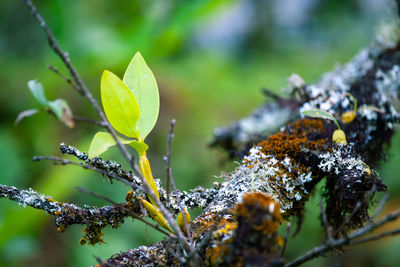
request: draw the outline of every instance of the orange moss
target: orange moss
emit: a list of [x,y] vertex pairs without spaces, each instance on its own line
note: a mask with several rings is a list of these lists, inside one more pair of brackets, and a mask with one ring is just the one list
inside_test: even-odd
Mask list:
[[[273,155],[279,162],[279,160],[283,161],[287,157],[294,160],[300,156],[303,148],[306,148],[312,150],[318,150],[326,148],[326,137],[315,138],[317,140],[312,140],[309,136],[314,135],[318,136],[324,129],[324,125],[322,120],[305,118],[288,125],[286,129],[276,134],[270,135],[267,140],[261,142],[256,145],[257,147],[261,147],[261,152],[267,155]],[[249,167],[252,167],[254,163],[245,159],[244,164]],[[298,168],[304,168],[304,166],[298,166]]]
[[293,158],[297,158],[300,154],[303,147],[312,150],[318,150],[322,148],[326,143],[325,138],[317,139],[312,141],[309,137],[310,134],[321,133],[324,129],[324,125],[321,119],[312,119],[306,118],[288,125],[288,127],[283,131],[276,134],[272,135],[266,140],[258,144],[258,146],[262,147],[262,151],[267,155],[272,154],[276,159],[284,160],[288,156]]

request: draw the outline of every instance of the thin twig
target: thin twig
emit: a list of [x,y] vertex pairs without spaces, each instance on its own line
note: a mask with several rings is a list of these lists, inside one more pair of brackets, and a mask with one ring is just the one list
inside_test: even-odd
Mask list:
[[95,125],[101,127],[107,128],[107,123],[106,123],[102,121],[97,121],[89,118],[78,116],[73,116],[73,120],[76,121],[84,122]]
[[64,80],[76,90],[79,92],[80,89],[79,88],[72,79],[62,74],[58,69],[58,68],[51,66],[53,65],[48,65],[48,69],[52,71],[59,76]]
[[288,221],[285,234],[284,239],[283,246],[281,252],[280,257],[283,258],[287,245],[287,242],[289,237],[291,225],[290,221],[289,223]]
[[169,200],[170,188],[171,166],[170,168],[171,149],[171,143],[173,136],[173,132],[176,121],[173,119],[170,124],[170,125],[167,142],[167,154],[165,158],[164,159],[166,163],[167,167],[166,168],[166,177],[167,177],[166,181],[166,185],[167,201]]
[[332,227],[328,224],[327,215],[325,209],[323,205],[322,198],[320,200],[320,207],[322,223],[323,223],[327,237],[326,240],[326,242],[328,245],[332,243],[333,239],[332,231]]
[[[167,179],[167,187],[168,189],[169,179],[171,182],[174,190],[174,194],[175,194],[177,198],[177,202],[179,206],[181,214],[182,214],[185,227],[186,233],[189,239],[191,245],[193,246],[193,241],[190,232],[188,224],[186,220],[185,211],[183,208],[181,200],[179,195],[179,191],[178,191],[172,174],[172,170],[170,166],[171,146],[172,138],[174,137],[173,133],[176,122],[176,120],[172,119],[170,124],[169,135],[168,133],[168,138],[167,161],[166,159],[167,167],[167,174],[168,172]],[[169,190],[168,192],[167,190],[167,196],[168,194]]]
[[100,199],[115,205],[118,203],[109,198],[105,196],[99,194],[88,189],[81,187],[76,187],[77,191],[84,194]]
[[284,100],[285,99],[281,96],[270,90],[266,88],[262,88],[262,93],[266,96],[271,98],[278,102],[280,102]]
[[356,245],[364,243],[371,241],[373,241],[390,236],[394,236],[395,235],[400,234],[400,228],[396,228],[398,229],[393,229],[395,230],[385,232],[378,235],[368,237],[360,239],[355,240],[350,242],[349,244],[352,245]]
[[370,218],[370,222],[372,222],[378,215],[381,212],[389,197],[389,194],[387,193],[385,194],[384,194],[376,209],[375,209],[374,213]]

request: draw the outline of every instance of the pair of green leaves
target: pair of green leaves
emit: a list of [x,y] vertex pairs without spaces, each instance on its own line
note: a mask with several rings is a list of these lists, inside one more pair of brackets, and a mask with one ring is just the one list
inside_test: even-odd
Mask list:
[[[63,99],[56,99],[52,101],[47,100],[44,91],[42,84],[36,80],[30,80],[28,83],[28,87],[36,100],[44,107],[46,111],[52,114],[60,121],[65,125],[70,128],[74,128],[75,124],[73,118],[72,112],[67,102]],[[39,109],[29,109],[31,110],[26,110],[20,113],[17,118],[15,122],[16,124],[20,122],[23,118],[31,116],[39,112]]]
[[[121,143],[130,145],[136,149],[140,155],[144,155],[148,147],[144,142],[144,140],[153,128],[157,120],[159,111],[159,96],[158,87],[154,76],[141,54],[137,52],[126,69],[122,82],[116,75],[109,71],[105,70],[101,78],[101,97],[103,108],[108,119],[113,128],[125,136],[133,139],[120,138]],[[102,132],[98,132],[93,139],[89,149],[89,157],[94,157],[98,156],[116,144],[115,141],[109,133]]]

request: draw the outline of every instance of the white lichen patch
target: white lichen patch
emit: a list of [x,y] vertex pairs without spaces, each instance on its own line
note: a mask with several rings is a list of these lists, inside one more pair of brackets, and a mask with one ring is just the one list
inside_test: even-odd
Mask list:
[[382,108],[385,104],[389,104],[393,107],[390,111],[393,117],[397,112],[395,112],[395,108],[399,106],[399,99],[398,97],[400,85],[400,65],[394,65],[391,69],[385,72],[379,69],[376,73],[376,80],[375,84],[378,91],[380,101],[380,105]]
[[50,197],[38,193],[31,189],[27,190],[20,190],[18,196],[16,196],[18,203],[24,207],[28,206],[40,209],[42,209],[46,212],[50,214],[61,211],[61,209],[59,203],[57,202],[52,201]]
[[353,170],[351,171],[358,173],[358,176],[361,177],[366,167],[365,163],[358,157],[347,157],[346,154],[349,154],[344,150],[349,148],[342,147],[334,149],[332,152],[329,152],[318,155],[321,161],[318,166],[321,170],[327,173],[334,173],[338,175],[344,170]]
[[[210,188],[206,189],[200,186],[196,188],[189,191],[191,192],[181,191],[176,192],[174,191],[170,193],[169,200],[165,203],[167,208],[172,209],[176,213],[180,213],[180,207],[178,199],[179,194],[179,199],[182,207],[187,209],[196,208],[205,208],[211,202],[219,190],[215,188]],[[159,191],[161,199],[167,199],[167,195],[165,190],[160,186]]]
[[230,179],[222,183],[214,202],[209,206],[209,211],[214,212],[218,212],[228,208],[242,199],[245,193],[252,192],[263,192],[274,198],[280,205],[282,214],[292,208],[295,201],[299,201],[303,199],[304,195],[309,195],[304,186],[308,182],[312,181],[312,175],[311,170],[305,173],[296,168],[295,164],[288,156],[284,160],[280,161],[271,155],[267,155],[262,152],[260,147],[254,147],[250,150],[248,155],[243,158],[243,163],[236,171]]

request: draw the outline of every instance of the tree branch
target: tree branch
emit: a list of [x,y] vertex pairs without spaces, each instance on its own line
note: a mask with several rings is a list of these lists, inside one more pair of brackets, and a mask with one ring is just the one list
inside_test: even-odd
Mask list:
[[62,203],[54,200],[50,197],[45,196],[36,192],[31,189],[27,190],[21,190],[11,186],[0,185],[0,197],[7,198],[20,204],[20,205],[34,207],[32,208],[40,209],[55,217],[55,221],[58,231],[63,232],[66,230],[69,225],[78,224],[86,225],[83,231],[85,236],[82,242],[89,242],[89,244],[102,243],[102,235],[101,231],[106,225],[110,225],[114,228],[118,228],[124,221],[124,218],[129,217],[137,218],[142,216],[139,202],[129,202],[122,204],[116,204],[112,206],[106,206],[99,208],[91,207],[81,208],[74,204]]
[[[117,205],[117,203],[113,201],[113,200],[109,198],[94,192],[87,189],[81,187],[77,187],[77,190],[82,193],[89,195],[96,198],[101,199],[114,205]],[[167,236],[170,236],[171,234],[162,229],[158,224],[153,224],[145,220],[141,217],[136,216],[133,214],[132,213],[132,217],[138,220],[139,220],[152,228]]]

